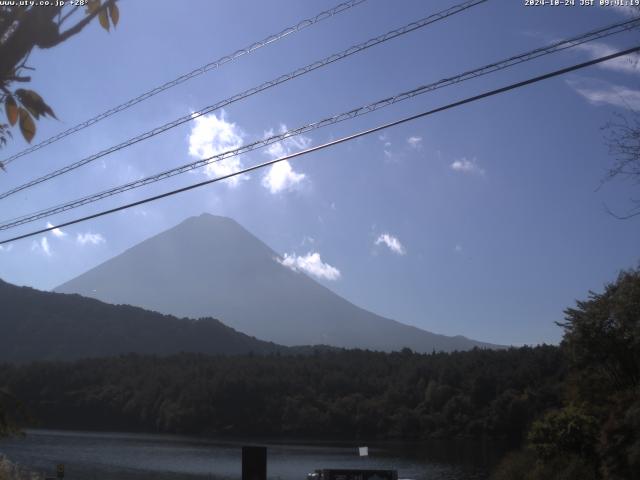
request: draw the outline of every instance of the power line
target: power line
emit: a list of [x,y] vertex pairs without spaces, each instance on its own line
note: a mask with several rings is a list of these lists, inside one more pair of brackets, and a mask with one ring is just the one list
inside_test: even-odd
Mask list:
[[121,193],[153,183],[217,162],[255,150],[291,137],[357,117],[419,95],[497,71],[514,65],[573,47],[587,41],[616,33],[640,24],[640,18],[603,28],[543,47],[451,77],[404,92],[327,118],[256,141],[233,150],[226,151],[211,157],[192,162],[140,179],[71,201],[4,221],[0,223],[0,230],[5,230],[41,219],[49,216],[76,208]]
[[410,116],[344,137],[282,157],[255,165],[230,174],[225,175],[133,202],[49,227],[0,241],[0,245],[26,238],[53,230],[58,228],[62,228],[137,206],[201,187],[210,184],[218,182],[281,162],[334,146],[367,135],[408,122],[506,92],[597,64],[626,55],[640,51],[640,45],[626,50],[551,72],[474,96],[434,109]]
[[250,45],[193,70],[144,93],[102,113],[15,154],[2,161],[5,166],[9,164],[18,158],[38,150],[59,140],[88,127],[152,97],[164,91],[221,66],[278,41],[283,38],[343,12],[368,0],[350,0],[339,4],[328,10],[323,11],[312,17],[302,20],[295,25],[286,28],[278,33],[270,35],[265,38]]
[[343,59],[372,47],[416,30],[464,11],[489,0],[471,0],[446,9],[386,33],[314,62],[240,93],[190,114],[186,115],[101,151],[34,179],[0,194],[0,200],[14,194],[74,170],[105,156],[118,151],[167,131],[202,116],[268,89]]

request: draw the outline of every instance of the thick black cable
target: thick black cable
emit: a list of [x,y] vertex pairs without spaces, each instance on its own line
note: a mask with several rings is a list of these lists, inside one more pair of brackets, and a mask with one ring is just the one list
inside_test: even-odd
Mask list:
[[166,90],[235,60],[240,57],[246,55],[275,42],[287,36],[345,11],[368,0],[350,0],[339,4],[328,10],[321,12],[314,16],[299,22],[295,25],[286,28],[276,34],[272,34],[265,38],[235,52],[224,56],[214,61],[193,70],[173,80],[169,81],[81,123],[11,156],[1,162],[5,166],[19,158],[40,149],[72,134],[82,130],[98,122],[114,115],[154,96]]
[[640,51],[640,45],[619,52],[551,72],[499,88],[433,109],[410,116],[313,147],[282,157],[255,165],[236,172],[187,186],[120,206],[39,230],[0,241],[0,245],[26,238],[50,231],[58,228],[62,228],[110,214],[191,190],[210,184],[215,183],[281,162],[334,146],[348,141],[408,122],[457,107],[506,92],[607,61],[626,55]]
[[244,145],[236,149],[223,152],[212,157],[202,159],[179,166],[96,193],[61,204],[0,222],[0,230],[5,230],[88,204],[102,199],[169,178],[205,166],[266,146],[285,139],[360,116],[390,105],[431,91],[485,75],[553,53],[565,50],[590,41],[625,31],[640,25],[640,19],[635,19],[605,27],[523,53],[450,77],[403,92],[395,95],[339,114]]
[[448,8],[353,46],[273,79],[192,113],[183,116],[96,153],[86,157],[15,187],[0,193],[0,199],[6,198],[19,192],[55,178],[95,161],[105,156],[156,136],[202,116],[268,89],[323,67],[380,44],[447,18],[479,4],[487,2],[489,0],[470,0]]

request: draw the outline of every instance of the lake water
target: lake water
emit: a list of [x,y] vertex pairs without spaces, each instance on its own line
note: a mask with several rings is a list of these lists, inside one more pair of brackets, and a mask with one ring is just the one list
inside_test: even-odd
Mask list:
[[267,445],[268,457],[268,478],[275,480],[306,480],[306,474],[320,468],[377,468],[398,470],[399,478],[409,478],[417,480],[481,480],[489,478],[489,472],[505,450],[494,445],[466,441],[454,442],[433,441],[422,443],[368,443],[370,457],[359,457],[357,451],[358,443],[303,441],[265,441],[224,440],[190,436],[38,430],[29,430],[24,438],[0,439],[0,453],[7,455],[11,461],[54,477],[56,464],[65,463],[65,480],[81,480],[212,479],[241,479],[241,446],[246,445]]

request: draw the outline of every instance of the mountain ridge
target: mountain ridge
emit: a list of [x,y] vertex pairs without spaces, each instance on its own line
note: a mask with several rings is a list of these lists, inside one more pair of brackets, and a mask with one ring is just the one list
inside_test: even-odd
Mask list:
[[215,355],[228,355],[253,353],[262,354],[285,352],[290,349],[269,342],[265,342],[236,331],[213,318],[185,319],[159,313],[128,305],[113,305],[76,294],[66,294],[41,291],[29,287],[12,285],[0,279],[0,303],[3,313],[0,317],[0,361],[23,363],[33,361],[66,360],[111,356],[129,353],[167,355],[185,352]]
[[76,293],[114,304],[128,304],[180,317],[213,317],[238,330],[261,339],[284,345],[308,345],[323,344],[345,348],[364,348],[387,351],[408,348],[420,352],[465,350],[475,347],[496,348],[500,346],[474,341],[462,336],[450,337],[436,334],[377,315],[353,304],[301,272],[294,271],[280,264],[278,254],[233,219],[204,213],[187,219],[175,226],[143,241],[58,287],[54,291],[64,293]]

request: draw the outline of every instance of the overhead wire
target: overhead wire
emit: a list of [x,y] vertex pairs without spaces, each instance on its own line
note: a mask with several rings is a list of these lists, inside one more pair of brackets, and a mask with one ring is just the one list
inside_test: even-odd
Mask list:
[[640,45],[631,48],[585,62],[577,64],[534,77],[454,102],[443,106],[406,117],[316,146],[275,159],[251,166],[235,172],[173,190],[86,216],[78,218],[45,228],[30,232],[0,241],[1,245],[83,222],[137,206],[225,180],[287,160],[321,150],[405,123],[490,97],[581,69],[636,52],[640,51]]
[[363,3],[368,0],[348,0],[319,13],[312,17],[303,20],[292,26],[286,28],[278,33],[270,35],[230,54],[225,55],[216,60],[195,69],[172,80],[151,89],[117,106],[103,112],[70,128],[59,133],[4,159],[0,162],[5,167],[17,159],[47,146],[84,129],[148,99],[160,93],[228,63],[278,41],[291,34],[296,33],[306,28],[339,14]]
[[619,29],[640,25],[640,18],[592,31],[542,47],[450,77],[397,94],[303,126],[275,134],[231,150],[226,151],[210,157],[191,162],[133,181],[51,207],[0,222],[0,231],[12,228],[92,203],[108,197],[150,184],[217,162],[252,151],[289,138],[366,114],[410,98],[500,70],[581,44],[588,41],[624,31]]
[[0,194],[0,199],[6,198],[19,192],[65,174],[108,155],[148,139],[243,99],[343,59],[372,47],[406,34],[469,9],[488,0],[469,0],[380,35],[314,62],[256,86],[192,113],[188,114],[108,148],[5,191]]

